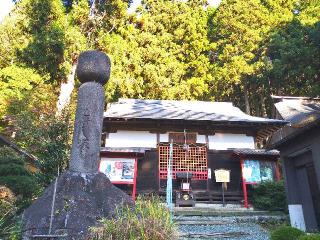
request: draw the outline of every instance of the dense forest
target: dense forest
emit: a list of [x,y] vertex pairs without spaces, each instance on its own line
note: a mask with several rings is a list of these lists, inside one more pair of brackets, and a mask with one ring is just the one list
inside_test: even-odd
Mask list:
[[272,95],[308,96],[315,97],[320,95],[320,0],[223,0],[217,8],[209,6],[206,0],[144,0],[134,13],[127,13],[132,0],[16,0],[14,8],[9,15],[0,22],[0,134],[5,135],[35,157],[39,172],[31,173],[24,167],[24,160],[14,152],[6,148],[0,149],[0,184],[9,187],[8,196],[12,196],[12,201],[0,201],[0,214],[10,220],[0,217],[0,237],[15,228],[15,216],[36,197],[58,172],[67,167],[71,140],[77,89],[79,85],[75,75],[79,52],[90,49],[98,49],[110,55],[112,66],[111,78],[106,87],[106,97],[108,102],[115,101],[120,98],[167,99],[179,99],[232,102],[247,113],[257,116],[272,116]]
[[73,90],[80,84],[74,79],[78,56],[81,51],[89,49],[98,49],[107,53],[112,61],[112,76],[106,87],[107,102],[114,101],[121,97],[128,98],[161,99],[179,99],[217,101],[230,101],[250,114],[258,116],[272,116],[272,95],[308,96],[313,97],[320,95],[320,0],[223,0],[217,8],[210,7],[205,0],[144,0],[134,13],[127,13],[131,0],[21,0],[16,2],[14,10],[0,23],[0,130],[39,159],[41,169],[47,173],[44,182],[48,182],[55,173],[57,165],[61,168],[66,167],[70,141],[76,94]]

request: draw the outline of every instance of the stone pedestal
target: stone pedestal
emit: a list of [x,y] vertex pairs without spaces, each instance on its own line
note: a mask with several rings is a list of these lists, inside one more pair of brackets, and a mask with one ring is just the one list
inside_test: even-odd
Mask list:
[[[119,189],[112,185],[110,181],[103,173],[85,174],[68,171],[59,176],[57,184],[54,214],[51,235],[60,235],[60,239],[85,239],[89,227],[96,226],[99,224],[99,219],[106,218],[113,218],[116,208],[124,205],[133,206],[131,198]],[[35,203],[25,210],[23,219],[24,227],[24,239],[36,239],[32,236],[41,235],[48,235],[50,221],[51,207],[54,190],[54,181],[45,191],[44,193]],[[65,233],[66,237],[61,238]]]

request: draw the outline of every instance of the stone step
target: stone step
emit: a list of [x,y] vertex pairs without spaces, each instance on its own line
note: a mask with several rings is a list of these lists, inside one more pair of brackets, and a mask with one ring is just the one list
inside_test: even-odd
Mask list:
[[247,236],[250,234],[243,232],[230,232],[224,233],[226,232],[222,232],[220,233],[183,233],[179,234],[179,238],[182,239],[209,239],[216,238],[214,239],[221,238],[225,239],[227,238],[231,238]]
[[274,216],[285,215],[281,212],[276,212],[260,211],[246,210],[248,209],[242,210],[243,209],[238,210],[228,209],[224,209],[196,208],[192,208],[187,207],[183,208],[174,208],[174,215],[177,216],[260,216],[267,215]]
[[225,221],[219,221],[205,220],[201,220],[195,221],[191,220],[187,221],[189,220],[176,220],[175,223],[179,225],[221,225],[228,224],[231,222]]
[[217,217],[209,216],[174,216],[173,219],[178,225],[221,225],[225,224],[246,223],[255,223],[259,224],[270,223],[276,223],[274,222],[283,223],[288,222],[288,216],[286,215],[262,215],[260,216],[228,216],[220,217],[222,216]]

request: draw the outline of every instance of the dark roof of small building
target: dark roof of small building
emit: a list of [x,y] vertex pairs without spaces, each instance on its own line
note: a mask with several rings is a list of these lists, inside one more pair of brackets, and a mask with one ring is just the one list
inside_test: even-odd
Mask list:
[[310,123],[319,118],[320,118],[320,100],[309,99],[299,98],[292,98],[288,99],[286,98],[281,101],[276,103],[275,104],[276,109],[283,119],[289,121],[293,127],[297,124],[297,127],[302,126],[302,127],[309,123]]
[[275,101],[279,101],[274,104],[274,105],[281,118],[289,122],[290,124],[275,132],[271,139],[270,146],[274,148],[289,140],[294,138],[301,134],[307,130],[320,124],[320,98],[298,97],[288,97],[272,96]]
[[253,123],[278,124],[283,125],[285,122],[281,120],[264,118],[251,116],[246,114],[229,102],[216,102],[194,101],[157,100],[124,99],[119,99],[119,102],[111,103],[104,115],[105,118],[132,119],[158,119],[181,120],[203,121],[222,122],[242,122]]

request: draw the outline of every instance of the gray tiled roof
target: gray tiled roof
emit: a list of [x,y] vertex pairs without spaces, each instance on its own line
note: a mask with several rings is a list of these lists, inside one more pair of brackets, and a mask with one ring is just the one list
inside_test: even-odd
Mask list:
[[311,100],[297,99],[285,99],[282,101],[274,104],[277,110],[283,119],[288,121],[293,125],[301,125],[303,126],[320,118],[320,101]]
[[215,102],[193,101],[156,100],[123,99],[119,99],[119,101],[111,104],[108,108],[104,115],[105,118],[132,119],[159,119],[182,120],[204,121],[221,122],[248,122],[253,123],[283,125],[284,121],[280,120],[263,118],[251,116],[246,114],[229,102]]

